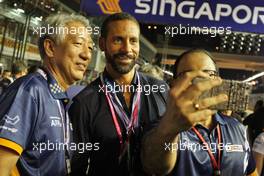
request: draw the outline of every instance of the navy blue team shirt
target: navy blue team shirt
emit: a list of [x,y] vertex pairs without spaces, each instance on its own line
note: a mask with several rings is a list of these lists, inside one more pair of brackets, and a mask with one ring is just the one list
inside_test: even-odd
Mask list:
[[61,88],[51,74],[46,71],[39,69],[36,73],[30,74],[15,81],[0,98],[0,145],[8,148],[17,152],[20,156],[16,166],[12,171],[12,175],[27,175],[31,176],[42,175],[48,176],[61,175],[66,175],[65,150],[57,144],[64,144],[64,136],[63,123],[66,124],[65,115],[64,104],[63,102],[67,100],[67,95]]
[[[217,113],[213,119],[220,125],[221,131],[222,140],[221,161],[221,175],[228,176],[241,176],[248,175],[254,172],[256,167],[255,162],[252,155],[247,137],[246,128],[234,118],[225,116],[219,113]],[[179,135],[180,139],[177,146],[178,146],[177,162],[173,170],[170,175],[177,176],[213,176],[213,167],[208,153],[206,149],[201,146],[204,146],[193,130],[189,129],[191,130],[181,132]],[[218,155],[217,145],[217,141],[218,137],[216,127],[211,131],[201,125],[196,125],[196,129],[198,130],[205,140],[209,145],[213,153],[216,159]]]

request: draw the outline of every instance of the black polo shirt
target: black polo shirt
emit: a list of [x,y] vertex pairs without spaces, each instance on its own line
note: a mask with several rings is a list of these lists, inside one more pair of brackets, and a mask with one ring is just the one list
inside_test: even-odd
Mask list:
[[[83,153],[74,153],[72,160],[72,171],[73,175],[85,175],[89,160],[88,175],[98,176],[99,175],[114,175],[116,176],[121,175],[123,176],[128,175],[127,159],[123,159],[119,164],[118,159],[120,148],[119,140],[106,97],[103,91],[100,91],[101,83],[100,78],[98,78],[89,85],[73,99],[73,103],[69,111],[72,120],[74,132],[74,140],[78,143],[93,143],[91,144],[99,143],[99,150],[87,150]],[[163,81],[158,80],[140,73],[139,74],[140,83],[143,88],[141,94],[141,99],[139,111],[139,126],[134,131],[132,135],[130,144],[134,175],[139,175],[143,174],[140,159],[140,146],[142,137],[145,132],[146,131],[156,125],[160,118],[164,114],[166,107],[166,101],[168,90],[167,84]],[[117,96],[123,105],[125,111],[130,117],[131,108],[126,107],[125,100],[121,92],[117,92]],[[123,136],[126,136],[126,131],[119,118],[118,120],[122,131]],[[135,75],[132,82],[132,85],[137,85],[137,80]],[[110,75],[105,75],[109,79],[111,79]],[[133,93],[131,99],[133,99]]]

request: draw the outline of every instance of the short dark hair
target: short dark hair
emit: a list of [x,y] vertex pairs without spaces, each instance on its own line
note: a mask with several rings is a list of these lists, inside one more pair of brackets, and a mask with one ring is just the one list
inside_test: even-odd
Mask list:
[[263,100],[258,100],[255,105],[254,107],[254,111],[258,110],[259,108],[263,107],[264,104]]
[[173,66],[173,77],[176,78],[179,64],[183,58],[186,58],[184,57],[190,54],[197,53],[203,53],[210,57],[212,61],[213,61],[217,72],[219,71],[215,61],[214,60],[213,55],[212,57],[211,53],[204,49],[198,48],[195,48],[188,50],[184,52],[179,56],[178,57]]
[[2,71],[4,72],[3,73],[7,72],[11,72],[12,71],[6,69]]
[[131,15],[129,13],[121,12],[122,13],[117,13],[107,16],[105,20],[103,22],[101,28],[101,37],[106,38],[108,33],[108,26],[111,22],[123,20],[129,20],[135,22],[138,26],[138,27],[140,31],[140,26],[137,20]]
[[15,61],[12,65],[12,69],[11,67],[12,73],[13,74],[15,75],[20,73],[26,69],[27,69],[27,67],[24,61],[18,60],[19,61]]
[[30,66],[27,70],[27,74],[35,73],[38,69],[40,67],[37,65],[34,65]]

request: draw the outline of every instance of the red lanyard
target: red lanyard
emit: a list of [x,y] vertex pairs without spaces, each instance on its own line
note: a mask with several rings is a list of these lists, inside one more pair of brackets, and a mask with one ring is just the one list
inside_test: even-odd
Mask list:
[[198,137],[203,143],[205,146],[206,144],[207,151],[210,157],[212,165],[213,165],[214,173],[214,175],[220,175],[221,157],[221,149],[220,151],[219,146],[221,143],[221,133],[219,123],[217,126],[218,146],[217,144],[218,154],[218,163],[216,160],[208,144],[197,129],[194,127],[192,127],[192,129]]
[[[124,146],[122,134],[122,132],[119,124],[117,118],[114,108],[114,107],[111,101],[108,93],[105,87],[104,91],[107,99],[108,104],[109,104],[112,117],[117,133],[119,140],[119,142],[121,146],[121,152],[120,152],[122,155],[123,149],[127,146]],[[135,105],[133,110],[132,108],[132,116],[127,133],[127,137],[126,142],[128,142],[129,138],[134,127],[134,122],[138,120],[138,115],[140,100],[140,95],[138,95],[136,99]]]

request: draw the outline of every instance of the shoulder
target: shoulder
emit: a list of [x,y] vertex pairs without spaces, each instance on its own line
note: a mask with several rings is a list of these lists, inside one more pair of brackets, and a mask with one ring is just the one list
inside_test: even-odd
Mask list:
[[221,114],[219,114],[226,123],[230,126],[237,127],[245,129],[245,126],[234,117],[230,116],[227,116],[220,113]]
[[144,74],[139,72],[139,76],[141,81],[142,81],[143,91],[151,91],[155,96],[156,94],[160,95],[166,100],[168,95],[169,87],[167,83],[163,80],[160,80],[150,76]]
[[40,90],[44,88],[45,89],[49,88],[48,87],[48,84],[46,79],[40,74],[36,72],[23,77],[17,80],[13,83],[14,85],[20,87],[18,88],[23,89],[30,92],[31,91],[36,89]]
[[264,145],[264,132],[263,132],[259,134],[256,138],[254,142],[255,145],[255,142],[260,143],[263,145]]
[[73,101],[79,101],[86,102],[91,101],[91,99],[98,97],[101,92],[102,92],[100,88],[101,88],[100,79],[101,78],[98,78],[92,82],[83,89],[80,92],[80,93],[73,98]]
[[39,91],[43,91],[47,89],[47,82],[40,74],[36,73],[28,75],[27,75],[16,80],[9,86],[1,97],[2,98],[4,99],[8,97],[11,98],[15,96],[16,97],[18,97],[25,94],[34,97],[36,97],[39,92]]
[[244,137],[245,138],[247,138],[247,130],[245,126],[235,118],[231,116],[226,116],[222,114],[219,114],[223,120],[227,124],[228,128],[233,135],[235,135],[235,134],[240,136],[240,135]]
[[42,102],[38,100],[46,98],[46,94],[40,92],[47,91],[47,87],[45,90],[43,87],[47,83],[44,78],[40,77],[42,76],[38,74],[32,74],[20,78],[18,79],[9,86],[3,94],[1,94],[0,101],[0,108],[1,106],[0,116],[7,113],[8,111],[11,115],[13,113],[18,114],[16,113],[21,113],[21,116],[31,118],[33,117],[33,112],[36,112],[39,108],[40,102]]
[[161,80],[160,80],[145,74],[140,72],[138,72],[139,76],[141,79],[143,84],[158,85],[165,85],[168,90],[169,87],[168,85],[165,81]]

